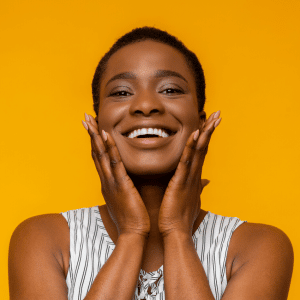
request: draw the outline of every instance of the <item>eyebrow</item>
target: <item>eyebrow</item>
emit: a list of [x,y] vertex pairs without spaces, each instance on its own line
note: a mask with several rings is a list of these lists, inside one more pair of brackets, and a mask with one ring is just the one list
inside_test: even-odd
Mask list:
[[[154,78],[174,77],[176,77],[180,78],[186,82],[188,83],[186,79],[179,73],[174,71],[168,70],[157,70],[155,73]],[[135,73],[131,72],[123,72],[112,77],[106,84],[106,86],[111,82],[115,80],[122,79],[137,79],[137,75]]]

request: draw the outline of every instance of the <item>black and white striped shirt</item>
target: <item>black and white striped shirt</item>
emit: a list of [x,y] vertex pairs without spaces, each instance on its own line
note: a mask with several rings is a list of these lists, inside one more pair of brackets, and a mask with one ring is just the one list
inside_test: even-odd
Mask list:
[[[83,208],[62,213],[68,223],[70,230],[70,255],[69,268],[66,280],[68,288],[68,300],[80,300],[84,299],[99,271],[113,252],[115,245],[109,236],[103,224],[100,214],[98,206],[90,208]],[[216,300],[221,299],[227,285],[226,268],[226,261],[229,244],[232,234],[237,227],[245,222],[233,217],[225,217],[208,212],[193,236],[195,247],[201,261],[210,285],[211,290]],[[134,299],[157,300],[165,300],[163,270],[163,265],[157,271],[148,273],[142,270],[140,272]]]

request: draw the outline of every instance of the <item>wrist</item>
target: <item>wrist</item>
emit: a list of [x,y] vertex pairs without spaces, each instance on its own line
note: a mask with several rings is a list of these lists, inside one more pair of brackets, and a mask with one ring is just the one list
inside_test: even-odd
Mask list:
[[123,233],[119,234],[117,242],[122,241],[129,241],[130,243],[134,243],[134,244],[138,243],[142,243],[143,244],[147,242],[148,237],[148,233],[132,232],[121,232]]
[[192,234],[187,231],[176,229],[177,230],[172,230],[162,233],[163,238],[163,242],[166,243],[169,241],[174,241],[174,240],[178,241],[182,241],[186,242],[193,241],[192,238]]

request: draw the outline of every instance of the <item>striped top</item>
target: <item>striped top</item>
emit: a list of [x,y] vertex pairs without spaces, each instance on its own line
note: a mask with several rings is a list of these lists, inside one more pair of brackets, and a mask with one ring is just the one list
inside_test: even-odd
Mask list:
[[[104,226],[101,218],[98,206],[88,208],[83,208],[62,213],[68,223],[70,230],[70,254],[69,267],[66,281],[68,289],[68,300],[79,300],[84,299],[90,288],[96,276],[101,268],[109,258],[115,247]],[[229,244],[232,234],[237,227],[245,222],[233,217],[225,217],[208,212],[196,231],[193,236],[194,244],[206,274],[212,292],[216,300],[221,299],[227,285],[226,266],[226,261]],[[134,300],[165,300],[164,288],[163,265],[157,271],[148,273],[141,269],[137,283]]]

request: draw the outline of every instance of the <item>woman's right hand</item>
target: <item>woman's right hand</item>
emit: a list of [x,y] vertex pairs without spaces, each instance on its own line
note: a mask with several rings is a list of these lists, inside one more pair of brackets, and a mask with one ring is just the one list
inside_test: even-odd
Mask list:
[[147,237],[150,230],[150,219],[147,210],[139,193],[127,173],[114,140],[111,135],[104,131],[100,134],[98,128],[98,124],[92,116],[86,114],[85,116],[86,122],[82,123],[87,130],[91,138],[92,156],[98,173],[100,177],[102,193],[106,203],[110,215],[118,230],[118,235],[125,233],[136,233]]

